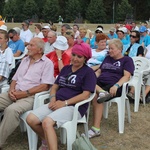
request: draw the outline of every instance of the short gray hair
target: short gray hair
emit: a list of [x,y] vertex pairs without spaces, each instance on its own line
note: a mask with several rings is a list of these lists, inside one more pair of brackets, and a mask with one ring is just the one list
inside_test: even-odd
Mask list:
[[36,41],[37,47],[42,49],[43,53],[45,48],[45,43],[44,42],[41,38],[35,37]]
[[109,46],[113,44],[119,49],[122,51],[123,49],[123,45],[120,39],[111,39],[108,43]]

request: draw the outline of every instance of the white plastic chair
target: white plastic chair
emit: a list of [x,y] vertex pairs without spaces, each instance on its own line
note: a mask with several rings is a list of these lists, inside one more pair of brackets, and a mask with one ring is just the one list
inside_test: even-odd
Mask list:
[[[72,143],[75,141],[76,137],[77,124],[79,123],[83,123],[84,125],[85,130],[85,134],[88,138],[88,118],[89,114],[90,106],[88,108],[86,117],[85,115],[79,120],[77,120],[78,112],[78,107],[86,103],[91,101],[94,98],[95,94],[94,92],[93,94],[91,94],[89,98],[83,101],[76,104],[75,106],[74,113],[72,121],[69,121],[62,125],[60,129],[60,139],[63,144],[65,144],[67,138],[67,150],[72,150]],[[23,121],[25,122],[27,129],[28,136],[29,150],[37,150],[38,137],[34,131],[28,126],[26,122],[25,117],[24,117]],[[49,94],[45,94],[40,96],[36,100],[34,104],[34,109],[44,104],[44,100],[50,97],[50,95]],[[29,115],[30,110],[29,112],[27,112]]]
[[15,61],[16,60],[22,59],[26,54],[27,56],[28,51],[27,47],[25,47],[24,52],[19,56],[18,57],[14,57]]
[[124,133],[124,128],[125,112],[125,103],[127,107],[128,118],[128,122],[131,123],[130,110],[130,104],[128,98],[127,99],[126,95],[128,91],[128,83],[126,83],[128,82],[124,83],[122,89],[122,93],[121,97],[116,97],[107,102],[104,103],[103,117],[106,118],[108,118],[108,113],[109,103],[115,102],[116,104],[117,102],[118,110],[118,119],[119,133]]
[[141,86],[142,88],[142,93],[143,103],[145,106],[145,86],[143,82],[143,77],[144,73],[149,72],[150,72],[150,62],[147,58],[141,57],[134,57],[132,58],[134,63],[135,69],[134,74],[131,78],[129,82],[129,86],[133,86],[134,88],[135,97],[134,98],[135,102],[134,100],[134,112],[138,112],[139,106],[140,97],[141,93]]

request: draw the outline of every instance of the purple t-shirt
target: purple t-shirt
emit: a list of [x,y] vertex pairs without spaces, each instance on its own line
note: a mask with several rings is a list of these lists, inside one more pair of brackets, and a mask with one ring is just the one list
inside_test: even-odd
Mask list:
[[100,67],[101,71],[101,75],[97,78],[97,83],[99,86],[99,83],[103,83],[111,85],[113,85],[117,82],[122,78],[124,74],[124,70],[125,70],[131,73],[131,75],[133,75],[134,69],[134,64],[132,58],[125,56],[120,59],[118,59],[116,60],[109,56],[107,56],[104,60]]
[[[55,84],[57,84],[59,85],[59,89],[56,93],[56,98],[57,100],[61,100],[63,101],[71,98],[80,94],[84,91],[90,91],[92,93],[94,92],[96,84],[96,77],[94,71],[89,67],[85,65],[81,68],[75,72],[72,72],[72,65],[68,65],[64,67],[63,68],[60,73],[55,82]],[[84,115],[87,109],[88,105],[89,104],[85,104],[81,106],[80,105],[79,111],[82,116]]]

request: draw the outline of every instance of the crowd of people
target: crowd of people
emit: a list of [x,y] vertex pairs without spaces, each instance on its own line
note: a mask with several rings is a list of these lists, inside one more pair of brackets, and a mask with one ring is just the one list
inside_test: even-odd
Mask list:
[[[38,134],[42,141],[42,145],[40,146],[40,150],[58,150],[57,137],[54,126],[58,128],[64,123],[72,119],[73,112],[75,104],[88,98],[90,94],[96,91],[96,95],[92,102],[93,106],[93,124],[88,133],[90,138],[100,136],[100,127],[103,110],[103,102],[108,101],[114,97],[121,96],[122,87],[123,83],[129,81],[134,72],[134,64],[132,58],[136,56],[150,59],[150,30],[147,22],[138,27],[135,22],[128,24],[116,24],[110,28],[108,34],[104,34],[104,28],[102,25],[98,25],[93,33],[92,31],[84,26],[80,27],[76,23],[72,27],[68,24],[61,24],[61,33],[58,34],[56,25],[51,22],[47,26],[39,23],[34,24],[34,34],[30,29],[30,24],[28,20],[24,20],[22,23],[22,28],[16,27],[8,30],[6,25],[4,24],[0,26],[0,89],[6,84],[11,70],[11,65],[14,58],[23,55],[25,48],[29,51],[22,60],[13,78],[8,93],[0,93],[0,111],[4,112],[3,118],[0,123],[0,150],[2,149],[8,136],[16,129],[19,124],[19,116],[28,110],[32,110],[34,101],[34,95],[39,92],[51,89],[50,92],[50,99],[49,103],[42,106],[35,110],[31,111],[27,118],[27,122],[32,129]],[[81,118],[85,114],[89,104],[85,104],[79,108],[78,118]],[[134,97],[134,89],[131,89],[128,96],[133,99]],[[146,92],[147,96],[150,90],[150,85],[149,83]]]

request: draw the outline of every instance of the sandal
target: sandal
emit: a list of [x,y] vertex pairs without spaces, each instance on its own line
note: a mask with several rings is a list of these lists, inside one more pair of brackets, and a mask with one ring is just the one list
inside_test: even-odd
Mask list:
[[109,92],[105,91],[101,91],[100,93],[99,91],[99,96],[97,100],[98,103],[102,103],[106,101],[110,100],[111,96],[111,94]]
[[100,136],[100,131],[97,131],[92,128],[88,131],[88,134],[89,138],[93,138],[99,136]]

